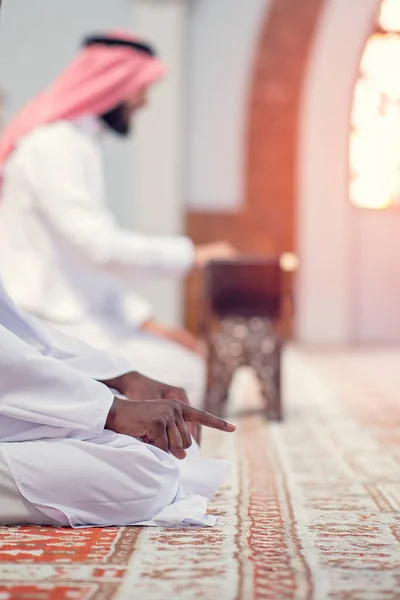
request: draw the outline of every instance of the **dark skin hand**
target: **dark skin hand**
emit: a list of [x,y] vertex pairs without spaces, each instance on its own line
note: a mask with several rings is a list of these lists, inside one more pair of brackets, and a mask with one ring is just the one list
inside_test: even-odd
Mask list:
[[150,320],[142,325],[142,330],[154,335],[167,339],[178,344],[179,345],[196,354],[200,354],[201,356],[205,356],[205,351],[198,339],[189,332],[183,329],[168,328],[155,321]]
[[179,401],[170,399],[158,400],[136,401],[135,404],[127,400],[115,398],[106,422],[106,428],[117,433],[131,436],[144,438],[147,442],[166,452],[170,452],[179,459],[185,458],[186,454],[185,449],[189,448],[192,443],[188,427],[189,423],[210,427],[225,432],[232,432],[236,430],[234,426],[208,413],[193,408]]
[[[118,391],[127,398],[132,401],[145,401],[163,399],[172,399],[177,400],[190,407],[190,404],[186,392],[181,388],[170,386],[149,378],[137,372],[131,372],[111,380],[101,381],[107,386]],[[191,423],[189,426],[189,431],[197,442],[200,443],[201,435],[201,424]]]

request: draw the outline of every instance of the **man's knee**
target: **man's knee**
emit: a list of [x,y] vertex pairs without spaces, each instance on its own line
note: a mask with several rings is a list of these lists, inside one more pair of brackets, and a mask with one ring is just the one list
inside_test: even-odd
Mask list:
[[[141,512],[141,517],[137,520],[144,521],[151,520],[167,506],[174,501],[178,492],[179,485],[180,471],[177,461],[171,456],[166,456],[164,461],[153,456],[150,463],[147,467],[147,471],[145,477],[145,485],[142,486],[142,497],[137,499],[137,513]],[[132,480],[132,490],[135,490],[137,482]],[[153,452],[149,448],[148,452]]]
[[38,510],[35,506],[28,502],[22,495],[17,486],[1,451],[0,452],[0,493],[1,499],[0,526],[17,525],[56,525],[57,523]]
[[[93,524],[110,525],[115,524],[128,525],[153,519],[161,510],[174,501],[179,485],[180,471],[176,459],[169,455],[144,444],[139,447],[136,446],[133,454],[121,452],[120,464],[115,472],[115,480],[112,484],[113,475],[111,470],[106,484],[107,489],[98,494],[97,484],[89,482],[88,487],[92,502],[93,516],[99,520]],[[88,525],[87,517],[82,516]],[[91,504],[89,497],[87,507]],[[103,503],[106,497],[108,502]]]

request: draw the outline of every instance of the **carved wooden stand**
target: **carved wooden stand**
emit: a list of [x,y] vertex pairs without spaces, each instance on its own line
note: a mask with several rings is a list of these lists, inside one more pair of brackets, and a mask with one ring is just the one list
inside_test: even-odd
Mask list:
[[281,363],[282,343],[273,326],[281,316],[283,291],[281,270],[279,257],[269,259],[240,257],[232,261],[217,261],[210,264],[204,274],[203,331],[208,346],[209,356],[209,376],[206,403],[207,410],[218,415],[222,415],[234,374],[239,367],[247,365],[253,368],[260,381],[262,394],[265,401],[265,413],[269,420],[282,420],[281,395]]
[[281,395],[281,355],[282,343],[273,331],[271,322],[268,318],[256,317],[226,317],[221,320],[221,326],[219,330],[210,334],[209,341],[209,378],[206,402],[206,409],[213,414],[221,415],[228,396],[229,388],[236,370],[240,367],[246,365],[253,367],[261,385],[262,394],[265,401],[265,411],[268,419],[278,421],[282,419]]

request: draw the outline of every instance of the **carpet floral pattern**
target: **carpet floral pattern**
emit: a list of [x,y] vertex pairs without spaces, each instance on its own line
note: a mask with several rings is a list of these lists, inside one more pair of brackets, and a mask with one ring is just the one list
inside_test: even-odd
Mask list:
[[206,454],[231,458],[233,469],[210,509],[221,518],[215,528],[174,530],[127,528],[77,530],[25,527],[0,529],[0,600],[252,600],[400,600],[400,352],[388,351],[319,354],[290,349],[286,356],[285,423],[268,425],[258,413],[256,382],[245,372],[238,378],[232,396],[231,410],[239,426],[235,436],[223,436],[215,432],[207,432],[204,445]]

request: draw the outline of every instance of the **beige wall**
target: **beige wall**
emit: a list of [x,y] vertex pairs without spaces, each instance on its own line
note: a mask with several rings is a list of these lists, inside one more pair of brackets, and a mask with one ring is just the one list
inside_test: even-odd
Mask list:
[[189,127],[187,134],[187,147],[188,153],[186,183],[186,192],[189,208],[196,211],[236,211],[244,201],[246,147],[245,142],[248,123],[248,104],[258,41],[267,12],[272,4],[271,0],[196,0],[192,2],[188,0],[190,6],[188,28],[188,101],[187,120]]

